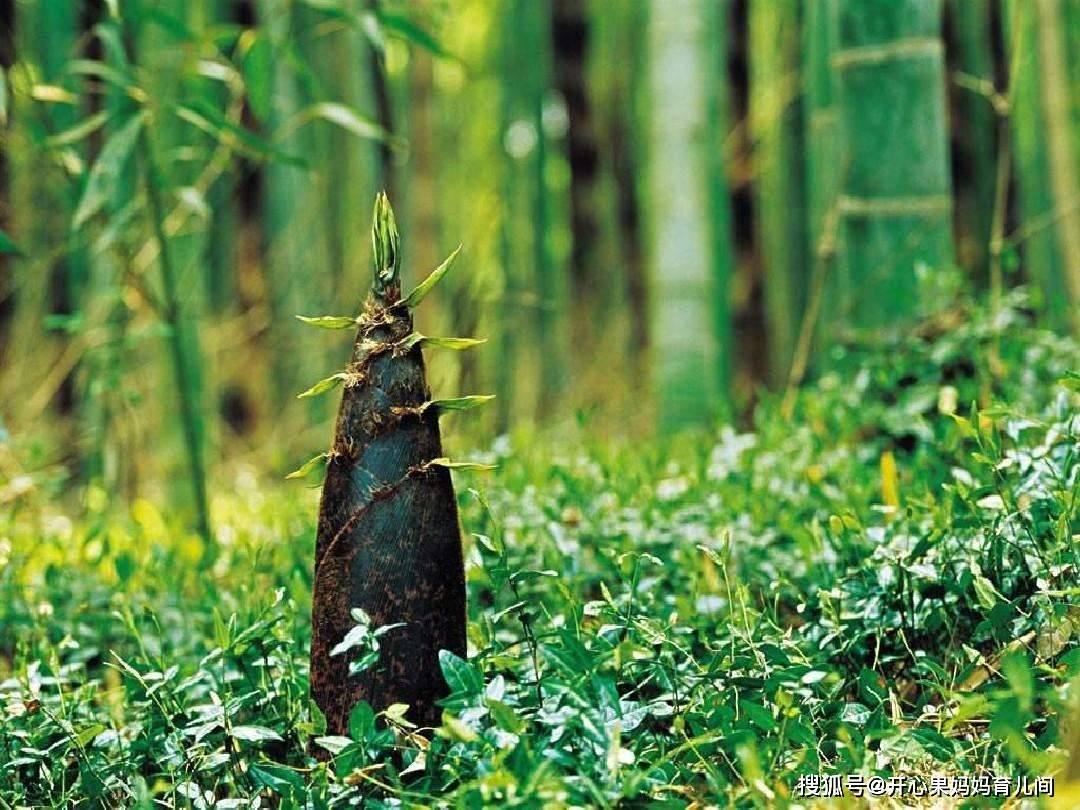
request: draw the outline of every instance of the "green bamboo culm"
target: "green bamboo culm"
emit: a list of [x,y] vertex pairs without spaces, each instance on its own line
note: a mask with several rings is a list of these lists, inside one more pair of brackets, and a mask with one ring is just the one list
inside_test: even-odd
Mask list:
[[1077,145],[1069,133],[1070,90],[1062,31],[1064,16],[1059,3],[1041,2],[1010,2],[1007,20],[1013,70],[1011,122],[1016,164],[1020,220],[1015,243],[1020,249],[1026,274],[1039,293],[1048,321],[1059,329],[1080,329],[1080,238],[1080,192],[1078,188],[1076,155]]
[[838,48],[831,60],[837,83],[843,153],[838,208],[841,259],[835,287],[837,309],[833,314],[841,326],[875,326],[895,322],[917,311],[917,265],[940,268],[953,262],[951,227],[952,201],[946,125],[940,0],[838,0]]
[[947,0],[946,9],[954,31],[955,51],[952,56],[957,97],[958,126],[953,127],[960,153],[967,166],[965,173],[970,179],[961,195],[959,187],[956,195],[957,239],[956,250],[959,263],[984,283],[990,279],[989,264],[996,191],[998,151],[1003,146],[996,143],[998,120],[991,95],[994,89],[994,67],[991,0]]
[[650,122],[647,173],[648,192],[656,210],[663,213],[655,218],[649,238],[649,259],[653,297],[651,319],[653,383],[661,431],[670,432],[693,425],[709,424],[722,411],[725,401],[715,311],[721,296],[727,295],[715,276],[715,241],[711,238],[709,170],[716,164],[704,134],[708,131],[708,71],[712,68],[706,55],[711,39],[705,22],[711,19],[705,2],[672,3],[656,0],[650,4],[648,29],[649,83],[654,110]]
[[802,52],[803,56],[802,72],[804,85],[803,113],[806,148],[806,190],[808,241],[809,252],[815,256],[823,249],[822,241],[826,236],[827,213],[835,205],[840,154],[835,79],[829,60],[836,48],[837,0],[803,0]]
[[790,365],[800,318],[806,303],[806,223],[804,215],[804,179],[801,171],[805,152],[799,93],[800,9],[798,0],[754,0],[750,5],[750,43],[751,65],[750,119],[754,144],[754,170],[758,202],[757,223],[765,265],[764,277],[771,377],[775,381],[783,377]]

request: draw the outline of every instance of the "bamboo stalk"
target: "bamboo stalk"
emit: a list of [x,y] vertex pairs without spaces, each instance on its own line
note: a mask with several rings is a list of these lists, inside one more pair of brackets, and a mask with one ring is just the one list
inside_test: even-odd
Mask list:
[[918,309],[916,268],[921,264],[938,269],[953,262],[951,231],[952,200],[945,117],[940,0],[839,0],[838,49],[831,59],[838,83],[841,137],[845,149],[838,210],[843,273],[840,279],[837,322],[855,326],[878,326],[897,322]]
[[713,40],[704,2],[672,3],[656,0],[650,3],[648,41],[650,94],[653,104],[649,135],[650,148],[646,173],[653,214],[649,244],[653,290],[653,388],[658,404],[660,429],[669,432],[686,426],[709,424],[720,412],[724,398],[721,387],[716,308],[718,296],[709,216],[709,171],[714,156],[708,155],[709,62],[706,49]]
[[549,193],[547,185],[548,146],[544,123],[544,107],[547,93],[549,68],[543,56],[544,43],[548,42],[548,21],[542,5],[524,0],[519,0],[523,33],[534,46],[530,49],[538,56],[531,61],[530,90],[530,116],[537,140],[532,165],[532,200],[531,204],[534,289],[536,294],[534,326],[536,344],[539,348],[540,388],[536,406],[537,420],[550,420],[562,396],[565,384],[561,358],[566,350],[559,313],[562,302],[561,287],[556,276],[549,243]]
[[994,76],[991,0],[948,0],[946,8],[951,24],[955,46],[951,64],[953,80],[950,90],[956,95],[955,104],[963,126],[954,126],[953,131],[957,141],[961,172],[969,178],[957,192],[957,253],[960,264],[983,283],[988,277],[988,266],[996,184],[998,146],[995,142],[998,128],[995,111],[982,88],[993,88]]
[[[1066,282],[1065,262],[1061,242],[1054,236],[1059,215],[1052,190],[1051,169],[1046,135],[1049,129],[1042,98],[1043,66],[1038,41],[1036,9],[1033,3],[1014,0],[1008,6],[1007,24],[1011,66],[1009,98],[1010,132],[1015,164],[1019,219],[1018,230],[1027,234],[1020,246],[1023,270],[1037,292],[1049,323],[1062,329],[1068,326],[1073,316],[1069,309],[1070,294]],[[1031,228],[1032,223],[1049,223],[1050,227]]]
[[191,370],[198,365],[198,358],[191,356],[192,352],[185,329],[177,289],[177,278],[168,239],[164,227],[164,212],[160,192],[163,187],[163,179],[156,166],[148,133],[140,132],[139,148],[142,165],[143,183],[149,206],[149,216],[159,251],[158,260],[163,289],[164,319],[169,328],[168,341],[180,409],[180,417],[188,458],[190,481],[196,509],[197,529],[205,544],[206,557],[212,556],[214,550],[206,485],[206,470],[204,456],[204,427]]
[[1074,135],[1070,123],[1071,108],[1070,87],[1065,46],[1062,37],[1066,22],[1059,0],[1035,0],[1037,23],[1037,44],[1042,72],[1040,86],[1046,125],[1045,137],[1050,176],[1050,189],[1055,211],[1060,215],[1055,228],[1063,264],[1064,286],[1067,292],[1066,311],[1071,317],[1074,330],[1080,333],[1080,209],[1076,205],[1080,200],[1080,179],[1078,175]]
[[799,320],[806,304],[806,276],[804,186],[801,170],[804,149],[799,92],[800,63],[799,0],[756,0],[750,4],[750,43],[751,65],[750,119],[754,145],[754,173],[758,204],[757,228],[765,266],[764,274],[770,355],[770,372],[774,382],[782,380],[790,366]]

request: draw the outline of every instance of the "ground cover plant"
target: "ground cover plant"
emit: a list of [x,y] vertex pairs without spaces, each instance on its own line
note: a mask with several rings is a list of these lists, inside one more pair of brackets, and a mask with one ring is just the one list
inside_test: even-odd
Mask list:
[[[993,311],[966,300],[924,322],[916,333],[840,344],[792,401],[764,400],[748,427],[643,446],[516,436],[501,438],[474,460],[498,465],[494,473],[455,472],[466,546],[470,658],[444,654],[440,663],[452,692],[431,735],[410,725],[399,705],[377,714],[364,702],[350,714],[348,734],[330,735],[309,696],[308,659],[316,490],[238,470],[218,488],[212,505],[221,548],[209,561],[199,539],[146,499],[121,515],[106,511],[103,491],[85,488],[77,503],[59,498],[60,475],[6,436],[0,450],[7,481],[0,496],[0,806],[562,806],[784,806],[795,803],[799,777],[831,774],[1040,776],[1058,772],[1061,797],[1067,728],[1080,670],[1077,527],[1080,498],[1080,425],[1076,343],[1033,327],[1018,292]],[[383,637],[361,611],[342,653],[362,669]]]

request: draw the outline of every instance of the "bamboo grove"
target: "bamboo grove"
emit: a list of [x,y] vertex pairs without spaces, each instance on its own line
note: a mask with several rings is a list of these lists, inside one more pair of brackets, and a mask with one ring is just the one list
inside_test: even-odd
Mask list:
[[319,449],[332,415],[324,398],[295,396],[320,368],[342,367],[344,348],[293,316],[352,308],[364,296],[369,200],[385,188],[403,224],[406,275],[434,269],[450,239],[463,242],[462,266],[418,320],[425,334],[489,335],[487,352],[443,352],[431,360],[432,388],[497,393],[469,430],[490,434],[581,424],[605,434],[675,431],[745,414],[763,388],[782,390],[811,376],[816,358],[860,329],[903,329],[925,304],[963,285],[1000,297],[1008,287],[1029,285],[1039,317],[1063,332],[1080,328],[1080,57],[1080,4],[1071,0],[655,0],[453,0],[445,3],[249,0],[70,2],[0,2],[0,401],[9,426],[46,426],[42,456],[63,458],[66,472],[121,498],[158,486],[190,510],[199,533],[209,539],[207,482],[220,462],[259,459],[284,473]]

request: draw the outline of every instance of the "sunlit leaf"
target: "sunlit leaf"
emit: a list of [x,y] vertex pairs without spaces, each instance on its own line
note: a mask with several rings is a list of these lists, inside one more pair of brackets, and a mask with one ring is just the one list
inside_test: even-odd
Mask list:
[[309,325],[324,329],[345,329],[357,326],[357,319],[353,317],[343,316],[313,316],[313,317],[297,315],[296,318],[302,322]]
[[316,383],[308,389],[297,395],[297,398],[308,398],[317,396],[330,390],[348,379],[351,375],[347,372],[339,372],[321,380]]
[[317,469],[321,465],[325,463],[329,456],[329,453],[320,453],[310,459],[297,469],[285,476],[288,479],[294,479],[305,478]]
[[450,268],[463,248],[459,245],[434,271],[406,296],[402,299],[402,303],[411,308],[416,307],[440,281]]

